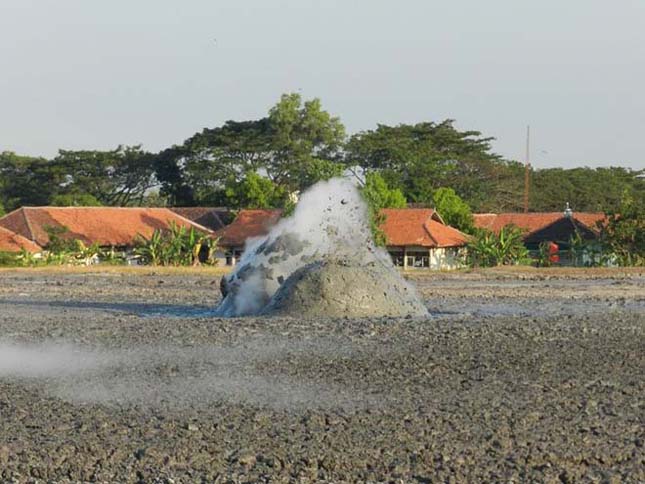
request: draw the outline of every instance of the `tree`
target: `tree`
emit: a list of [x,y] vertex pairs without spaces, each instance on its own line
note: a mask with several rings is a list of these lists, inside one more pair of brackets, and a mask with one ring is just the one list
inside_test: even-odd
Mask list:
[[486,197],[485,192],[491,192],[499,175],[496,170],[500,164],[500,157],[490,151],[490,142],[492,138],[485,138],[477,131],[457,131],[452,120],[446,120],[440,123],[426,122],[410,125],[403,124],[395,127],[380,125],[374,130],[359,133],[351,137],[346,147],[345,162],[348,166],[358,166],[367,171],[378,171],[391,187],[400,188],[408,201],[427,204],[432,202],[434,189],[444,186],[452,186],[458,194],[468,202],[474,199],[478,203]]
[[50,199],[59,189],[64,180],[63,174],[53,163],[43,158],[23,156],[19,156],[12,152],[1,152],[0,157],[0,201],[6,209],[10,211],[23,206],[40,206],[47,205]]
[[322,109],[320,100],[316,98],[303,103],[300,95],[296,93],[282,95],[280,101],[270,110],[268,119],[271,130],[273,154],[266,168],[270,178],[290,192],[301,190],[322,179],[329,179],[331,174],[336,173],[341,169],[334,166],[332,160],[337,157],[345,139],[345,130],[339,118],[332,116]]
[[405,208],[407,204],[402,192],[398,189],[390,189],[383,177],[377,173],[367,173],[365,179],[365,183],[362,189],[362,193],[369,207],[373,208],[377,212],[384,208]]
[[377,173],[367,173],[365,179],[365,183],[361,190],[362,195],[366,201],[368,208],[368,214],[373,237],[376,245],[384,246],[386,243],[385,235],[381,228],[385,220],[385,216],[381,213],[381,209],[386,208],[406,208],[406,202],[405,198],[399,189],[390,189],[384,179]]
[[528,260],[529,254],[523,242],[523,235],[520,229],[511,225],[507,225],[497,234],[487,230],[477,230],[474,237],[467,245],[467,260],[468,264],[474,267],[491,267],[503,265],[513,265],[522,263]]
[[234,208],[241,208],[260,209],[283,206],[286,196],[284,190],[269,179],[261,176],[250,170],[241,181],[231,179],[225,191],[228,203],[227,206]]
[[108,151],[74,151],[60,150],[58,156],[52,161],[64,173],[65,181],[61,189],[61,194],[78,193],[89,194],[104,205],[113,206],[120,206],[137,205],[141,203],[147,190],[155,185],[152,155],[142,150],[141,146],[119,147],[114,150]]
[[92,195],[85,193],[67,193],[63,194],[59,194],[52,197],[50,201],[50,205],[57,206],[101,206],[101,203]]
[[642,193],[640,197],[633,197],[626,192],[622,199],[618,213],[610,214],[608,221],[601,231],[601,239],[611,253],[615,255],[621,265],[645,266],[645,201]]
[[204,130],[188,139],[181,145],[162,151],[155,159],[155,172],[160,183],[162,195],[168,196],[173,204],[190,205],[209,203],[225,203],[226,191],[232,184],[239,183],[251,172],[267,178],[282,190],[289,193],[302,190],[318,181],[342,174],[343,166],[336,161],[344,139],[344,128],[338,119],[323,110],[319,99],[303,102],[299,94],[285,94],[264,119],[239,122],[227,121],[223,126]]
[[0,202],[0,217],[4,216],[6,213],[3,205]]
[[455,192],[452,188],[441,187],[434,192],[433,197],[435,208],[441,216],[445,223],[458,229],[465,232],[471,233],[473,229],[473,217],[470,208]]
[[534,211],[562,211],[568,201],[575,211],[608,212],[614,212],[620,209],[625,190],[632,196],[645,193],[645,170],[632,170],[620,167],[598,168],[579,167],[571,169],[555,168],[536,170],[532,172],[530,199],[530,208]]

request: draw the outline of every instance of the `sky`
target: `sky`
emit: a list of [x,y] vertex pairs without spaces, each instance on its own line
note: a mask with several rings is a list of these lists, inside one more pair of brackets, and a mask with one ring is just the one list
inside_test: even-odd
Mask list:
[[0,149],[27,155],[54,156],[58,149],[111,149],[120,144],[140,144],[152,152],[177,144],[206,127],[216,127],[228,120],[259,119],[287,92],[300,92],[305,99],[319,97],[324,109],[340,117],[350,134],[381,125],[455,119],[458,129],[476,130],[494,138],[494,151],[510,159],[525,160],[526,126],[531,125],[531,161],[534,167],[617,166],[645,169],[645,0],[544,0],[538,1],[498,0],[182,0],[0,0]]

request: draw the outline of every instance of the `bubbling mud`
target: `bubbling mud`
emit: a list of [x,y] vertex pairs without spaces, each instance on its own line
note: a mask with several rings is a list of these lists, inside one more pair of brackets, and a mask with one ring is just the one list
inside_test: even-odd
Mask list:
[[220,287],[224,298],[216,310],[217,315],[227,317],[257,315],[354,317],[377,316],[427,316],[427,311],[414,289],[399,274],[386,251],[374,244],[370,228],[367,208],[357,188],[346,179],[332,179],[315,185],[302,195],[293,215],[280,221],[267,236],[249,241],[242,257],[232,274],[224,277]]

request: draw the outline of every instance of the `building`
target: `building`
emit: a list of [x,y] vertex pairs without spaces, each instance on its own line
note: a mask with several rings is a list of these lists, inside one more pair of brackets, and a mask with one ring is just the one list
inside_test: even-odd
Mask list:
[[282,215],[282,210],[278,209],[244,209],[239,211],[233,222],[214,233],[219,237],[219,249],[215,256],[220,260],[220,264],[231,265],[235,265],[240,258],[244,250],[247,239],[263,236],[267,234],[270,230],[280,219]]
[[65,229],[62,237],[79,240],[88,245],[97,244],[102,247],[113,247],[119,249],[128,249],[134,247],[140,237],[150,238],[155,230],[168,230],[173,224],[211,234],[210,230],[189,220],[166,208],[77,207],[22,207],[0,218],[0,226],[31,241],[41,247],[46,248],[50,241],[49,236],[50,229]]
[[436,211],[426,208],[406,208],[404,209],[384,209],[380,212],[386,217],[380,229],[384,232],[386,239],[386,247],[396,265],[405,269],[413,268],[446,270],[455,269],[463,265],[464,248],[469,239],[467,235],[452,227],[446,225]]
[[564,212],[546,212],[526,213],[474,214],[474,224],[476,228],[487,229],[497,233],[504,227],[508,225],[516,226],[524,232],[524,243],[529,251],[537,251],[542,242],[555,242],[562,250],[570,248],[570,242],[573,237],[580,236],[582,240],[590,241],[598,238],[600,227],[607,219],[604,213],[575,213],[568,206]]
[[37,244],[28,239],[5,228],[0,227],[0,253],[4,252],[7,253],[18,253],[24,250],[30,253],[35,254],[42,252],[43,249]]
[[190,220],[195,223],[214,231],[220,230],[233,221],[234,217],[234,213],[230,209],[223,207],[167,207],[172,211],[185,218]]
[[[462,265],[462,250],[468,240],[468,236],[453,228],[445,225],[438,213],[431,209],[384,209],[382,213],[385,219],[381,228],[386,236],[388,251],[391,255],[395,264],[404,268],[452,269]],[[231,224],[216,232],[221,250],[216,256],[222,260],[222,264],[235,265],[242,255],[247,240],[266,235],[282,216],[282,210],[241,210],[236,218]]]

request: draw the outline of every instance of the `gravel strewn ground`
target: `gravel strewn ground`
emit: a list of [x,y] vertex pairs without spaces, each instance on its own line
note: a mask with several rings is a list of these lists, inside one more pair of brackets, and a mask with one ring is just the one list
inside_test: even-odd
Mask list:
[[433,314],[428,319],[321,319],[273,318],[215,319],[210,313],[219,293],[217,277],[210,275],[57,274],[26,272],[0,272],[0,482],[266,482],[645,482],[645,275],[639,271],[590,273],[588,277],[561,272],[442,274],[412,278]]

